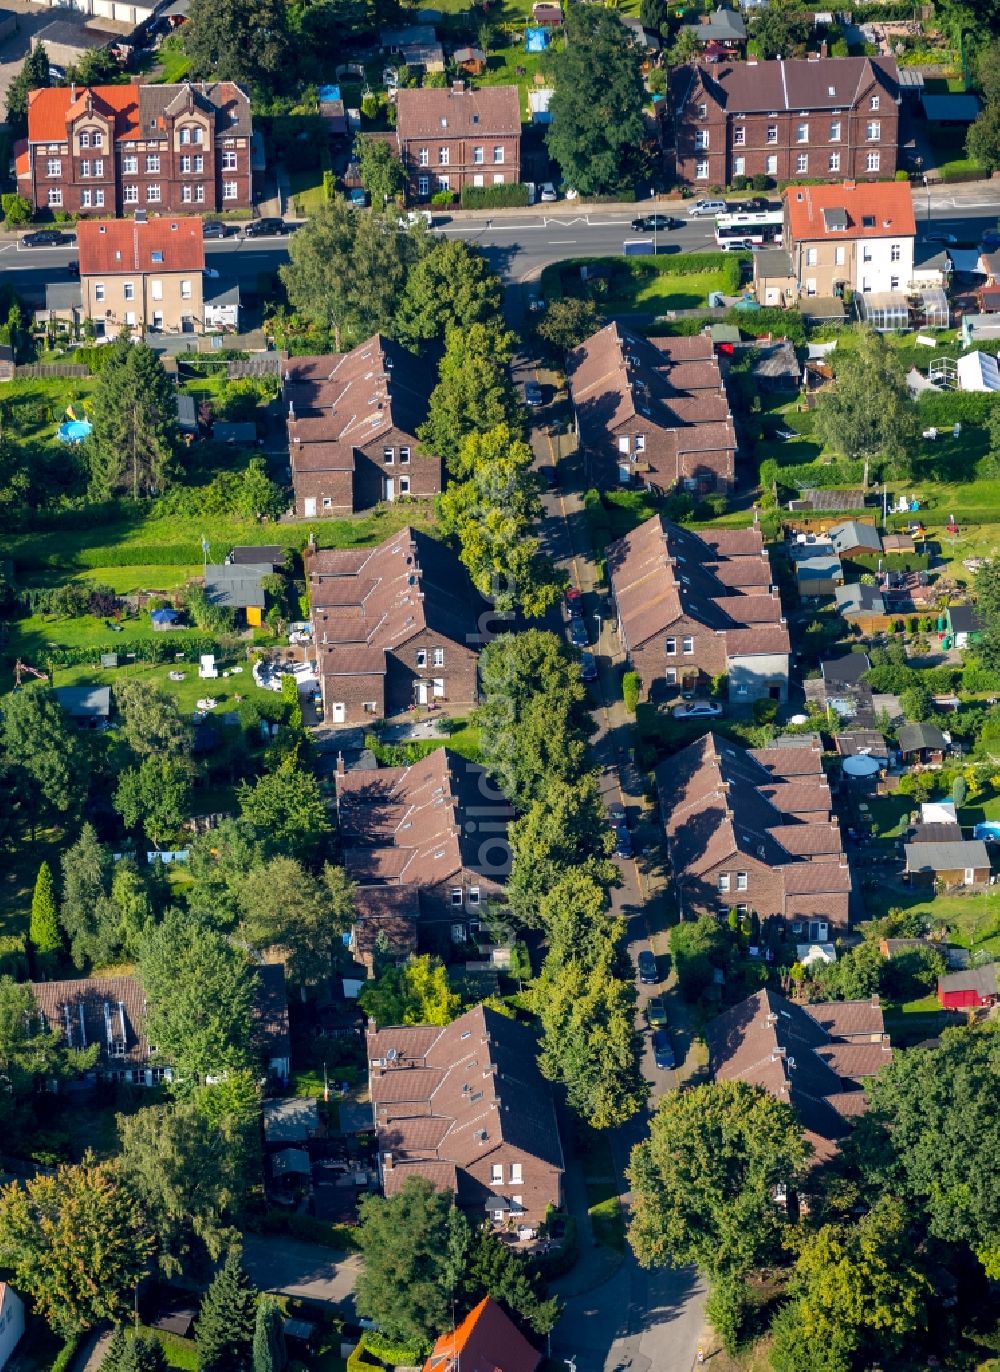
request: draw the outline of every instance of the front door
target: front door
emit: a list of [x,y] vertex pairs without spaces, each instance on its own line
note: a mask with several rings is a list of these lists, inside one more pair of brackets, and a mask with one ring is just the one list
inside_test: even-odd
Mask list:
[[421,680],[416,683],[416,697],[418,705],[425,705],[429,703],[430,693],[430,684],[425,680]]
[[395,496],[395,481],[393,477],[387,476],[384,479],[384,486],[383,499],[389,502],[393,501]]
[[304,500],[304,518],[315,518],[317,510],[317,502],[315,497],[306,497]]
[[333,702],[331,706],[331,719],[333,724],[340,724],[345,722],[345,702]]

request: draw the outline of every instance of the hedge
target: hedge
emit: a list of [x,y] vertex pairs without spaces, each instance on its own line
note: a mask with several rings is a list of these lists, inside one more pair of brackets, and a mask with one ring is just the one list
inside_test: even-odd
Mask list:
[[468,209],[489,208],[520,207],[527,206],[529,202],[528,186],[522,182],[513,184],[478,187],[474,186],[463,186],[461,193],[461,206]]
[[930,558],[929,554],[911,553],[890,553],[879,555],[858,555],[842,563],[846,572],[852,570],[858,574],[875,573],[883,569],[890,571],[926,571],[930,565]]
[[0,975],[7,975],[19,980],[27,974],[26,938],[25,934],[0,935]]
[[358,1343],[348,1358],[346,1366],[348,1372],[385,1372],[383,1365],[379,1362],[369,1360],[365,1355],[364,1340],[362,1335],[362,1340]]
[[186,659],[191,661],[203,654],[212,653],[222,655],[227,648],[216,636],[194,633],[183,636],[159,634],[118,642],[113,640],[89,646],[65,647],[52,644],[40,652],[41,660],[48,666],[68,667],[92,664],[103,654],[117,653],[120,657],[127,651],[138,662],[154,664],[173,660],[178,653],[183,653]]
[[402,1343],[396,1344],[377,1331],[366,1331],[362,1336],[360,1343],[372,1356],[389,1365],[413,1365],[423,1361],[419,1345]]
[[622,682],[623,699],[626,709],[634,715],[640,696],[641,686],[641,677],[639,673],[634,671],[629,671],[623,675]]
[[85,548],[68,555],[65,551],[46,553],[33,551],[28,543],[15,556],[15,563],[20,569],[63,570],[69,565],[81,568],[146,566],[179,566],[200,564],[203,559],[203,551],[199,543],[165,544],[120,544]]
[[66,1372],[70,1365],[78,1349],[82,1335],[74,1334],[69,1337],[51,1364],[50,1372]]
[[918,398],[918,415],[923,426],[949,427],[956,422],[985,426],[996,403],[996,393],[987,393],[952,391],[935,392],[923,391]]

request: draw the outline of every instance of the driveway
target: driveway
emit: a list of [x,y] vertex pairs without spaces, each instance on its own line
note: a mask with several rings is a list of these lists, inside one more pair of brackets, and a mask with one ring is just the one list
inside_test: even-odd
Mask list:
[[277,1237],[247,1234],[244,1241],[243,1262],[249,1276],[260,1290],[284,1294],[353,1310],[353,1289],[360,1262],[357,1256],[340,1254],[323,1246]]

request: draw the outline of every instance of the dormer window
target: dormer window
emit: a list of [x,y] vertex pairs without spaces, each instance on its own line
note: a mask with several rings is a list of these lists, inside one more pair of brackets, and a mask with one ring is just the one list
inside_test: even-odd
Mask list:
[[696,117],[700,119],[707,119],[708,114],[707,105],[706,103],[702,103],[696,106]]

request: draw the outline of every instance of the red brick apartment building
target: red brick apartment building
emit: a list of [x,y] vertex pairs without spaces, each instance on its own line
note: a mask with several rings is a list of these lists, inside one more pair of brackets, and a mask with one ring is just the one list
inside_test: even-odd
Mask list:
[[249,97],[234,83],[184,83],[177,85],[121,85],[45,88],[29,93],[27,140],[18,146],[16,164],[18,189],[37,209],[116,217],[142,208],[150,213],[200,213],[251,208],[252,203],[251,116]]
[[726,675],[730,700],[750,702],[761,698],[787,700],[790,642],[779,594],[759,529],[711,529],[697,535],[655,515],[607,550],[607,561],[622,643],[631,667],[640,674],[644,691],[654,697],[707,688],[713,677]]
[[459,192],[466,186],[514,185],[521,180],[520,157],[521,123],[518,90],[515,86],[498,86],[472,90],[459,80],[448,89],[401,89],[397,96],[396,142],[398,151],[409,176],[411,194],[424,201],[437,191]]
[[779,917],[798,943],[828,942],[849,932],[852,883],[819,746],[775,746],[748,751],[710,732],[659,766],[656,775],[667,844],[683,917],[696,918],[703,914],[754,913],[762,920]]
[[487,608],[457,557],[444,544],[413,528],[405,528],[375,548],[310,551],[305,562],[326,723],[337,725],[372,724],[376,719],[398,715],[415,706],[473,706],[478,700],[477,671],[481,631],[480,618]]
[[694,187],[730,184],[736,176],[766,175],[774,183],[802,178],[857,179],[892,178],[897,166],[899,113],[898,76],[895,59],[862,57],[818,58],[683,66],[670,73],[670,95],[677,181]]
[[419,453],[416,434],[426,417],[430,392],[435,382],[434,369],[395,343],[376,335],[346,354],[286,358],[283,385],[295,508],[299,518],[337,517],[405,497],[430,497],[442,491],[443,472],[441,458]]
[[719,364],[709,336],[646,339],[613,322],[587,340],[570,355],[568,370],[577,428],[590,468],[589,481],[601,488],[635,484],[660,494],[680,487],[692,491],[727,491],[734,483],[736,433]]

